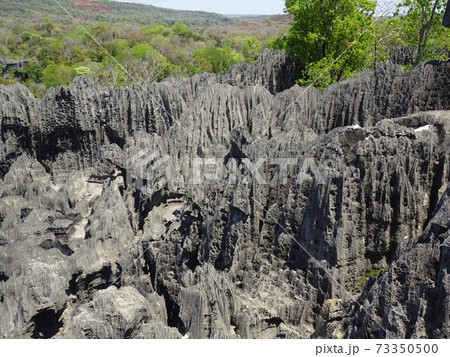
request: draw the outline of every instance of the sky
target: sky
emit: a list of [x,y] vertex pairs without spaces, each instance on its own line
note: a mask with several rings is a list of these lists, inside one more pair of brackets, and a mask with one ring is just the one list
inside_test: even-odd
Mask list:
[[127,2],[133,2],[153,5],[155,6],[183,10],[195,10],[220,13],[220,14],[233,15],[243,14],[246,15],[250,14],[265,15],[282,14],[284,9],[285,0],[124,0]]

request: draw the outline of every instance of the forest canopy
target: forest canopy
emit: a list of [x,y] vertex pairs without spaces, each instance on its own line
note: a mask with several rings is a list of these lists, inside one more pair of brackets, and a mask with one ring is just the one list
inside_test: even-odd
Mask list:
[[34,94],[40,96],[49,88],[70,83],[74,77],[82,75],[102,85],[109,86],[125,86],[135,82],[140,83],[158,81],[168,77],[187,77],[201,72],[224,73],[234,64],[245,61],[253,63],[263,48],[268,46],[269,37],[241,34],[227,34],[220,37],[205,34],[203,29],[193,29],[184,24],[176,24],[170,27],[163,25],[137,27],[133,25],[117,26],[102,22],[84,26],[84,30],[78,26],[64,25],[46,16],[40,23],[32,25],[18,24],[0,24],[0,57],[10,59],[26,59],[31,62],[27,67],[13,70],[5,74],[0,80],[4,85],[18,81],[27,85]]
[[[390,59],[404,66],[406,70],[424,61],[433,60],[449,60],[450,29],[441,26],[446,0],[404,0],[396,7],[385,13],[377,11],[377,0],[286,0],[286,9],[289,26],[272,20],[242,22],[238,27],[239,31],[233,32],[232,28],[217,26],[217,15],[212,16],[210,27],[206,15],[202,15],[202,26],[192,26],[192,19],[186,18],[187,23],[179,22],[169,25],[152,20],[145,24],[125,20],[121,22],[96,21],[93,13],[89,13],[89,21],[81,27],[55,16],[30,17],[29,21],[17,21],[17,17],[6,17],[0,20],[0,58],[12,60],[28,60],[27,66],[6,71],[0,77],[0,84],[23,83],[37,96],[43,96],[48,88],[68,84],[77,76],[84,76],[98,84],[106,86],[125,86],[135,83],[160,81],[168,77],[187,77],[203,72],[224,73],[234,65],[244,61],[253,63],[265,47],[286,50],[298,63],[298,83],[323,89],[332,83],[349,78],[362,71]],[[10,13],[16,16],[22,12],[11,5]]]

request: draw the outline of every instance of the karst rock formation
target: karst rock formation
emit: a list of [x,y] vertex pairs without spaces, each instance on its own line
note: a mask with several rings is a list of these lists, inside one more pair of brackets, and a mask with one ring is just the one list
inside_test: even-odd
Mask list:
[[0,86],[0,338],[365,338],[450,338],[450,63],[426,62],[405,74],[402,67],[388,62],[323,91],[294,85],[295,66],[284,53],[265,51],[254,65],[240,64],[224,76],[198,75],[188,79],[169,79],[159,83],[116,89],[102,88],[80,77],[69,86],[49,90],[43,99],[37,99],[22,85]]

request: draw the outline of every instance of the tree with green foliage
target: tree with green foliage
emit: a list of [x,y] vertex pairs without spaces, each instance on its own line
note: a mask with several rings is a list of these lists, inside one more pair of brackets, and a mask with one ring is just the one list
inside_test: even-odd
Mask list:
[[221,42],[231,47],[235,52],[242,54],[246,62],[253,63],[257,58],[261,52],[264,46],[263,42],[256,36],[247,36],[247,37],[240,35],[229,35]]
[[170,40],[166,37],[160,34],[159,34],[152,38],[150,42],[151,46],[152,46],[160,52],[163,56],[175,58],[175,56],[170,56],[172,52],[177,52]]
[[72,80],[75,76],[75,74],[71,67],[64,64],[50,64],[43,70],[42,75],[42,81],[46,86],[47,88],[60,86],[61,85],[68,85]]
[[38,55],[37,53],[37,58],[45,65],[53,63],[60,63],[66,60],[70,60],[70,58],[67,58],[63,55],[64,47],[62,42],[58,40],[50,40],[45,46],[41,46]]
[[450,39],[450,30],[446,29],[442,24],[442,17],[444,13],[447,0],[405,0],[399,4],[396,15],[401,17],[402,23],[402,32],[405,42],[408,47],[412,48],[415,60],[414,63],[416,65],[426,59],[440,59],[444,60],[448,58],[448,54]]
[[82,76],[87,77],[91,75],[91,69],[85,66],[74,67],[74,72],[76,76]]
[[370,28],[373,22],[373,16],[376,6],[376,1],[372,0],[286,0],[286,10],[295,17],[288,35],[275,44],[283,48],[294,57],[303,70],[300,82],[304,84],[313,84],[319,88],[323,88],[336,81],[346,78],[351,77],[353,73],[367,66],[370,58],[367,49],[373,47],[374,36]]
[[197,50],[194,52],[193,57],[197,62],[201,70],[208,72],[212,72],[217,74],[221,74],[226,72],[234,65],[242,61],[243,60],[242,56],[237,53],[233,52],[230,47],[218,48],[210,47],[206,47]]
[[129,80],[138,82],[139,83],[159,81],[163,79],[167,74],[169,65],[166,58],[160,54],[157,50],[148,44],[144,43],[135,45],[131,50],[132,54],[132,58],[127,58],[122,61],[122,64],[126,70],[127,74],[130,76]]
[[39,64],[35,63],[32,63],[22,69],[15,69],[11,71],[14,77],[18,78],[21,82],[27,84],[33,82],[41,82],[43,69]]
[[153,47],[146,43],[136,44],[132,49],[132,54],[134,58],[138,59],[142,59],[146,58],[149,54],[153,53],[156,51]]
[[51,34],[52,31],[54,27],[53,21],[51,18],[47,17],[45,17],[41,23],[40,26],[40,28],[46,32],[47,34]]
[[128,41],[125,39],[116,39],[106,44],[106,49],[110,55],[114,57],[124,53],[126,52],[129,46]]
[[152,37],[156,35],[161,35],[166,37],[170,35],[172,31],[170,28],[163,25],[156,25],[158,26],[153,26],[145,27],[141,29],[143,36],[148,37]]
[[45,42],[45,40],[41,35],[29,32],[30,31],[25,31],[21,33],[22,42],[26,42],[30,43],[30,42],[34,45],[40,45],[42,46]]
[[189,27],[185,24],[184,24],[179,23],[172,26],[171,29],[174,33],[182,37],[189,37],[192,33],[189,29]]

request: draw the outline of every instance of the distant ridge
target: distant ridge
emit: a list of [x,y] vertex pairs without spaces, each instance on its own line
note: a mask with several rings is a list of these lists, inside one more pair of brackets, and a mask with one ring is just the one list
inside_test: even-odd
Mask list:
[[[129,23],[145,25],[153,25],[157,24],[170,25],[177,23],[184,23],[191,26],[203,27],[213,25],[221,25],[233,23],[234,21],[228,17],[218,14],[199,11],[189,11],[166,9],[144,4],[128,3],[104,0],[57,0],[74,17],[88,22]],[[0,17],[7,19],[24,19],[28,21],[38,20],[46,16],[55,18],[60,22],[71,22],[73,21],[61,8],[55,0],[2,0],[0,11]]]

